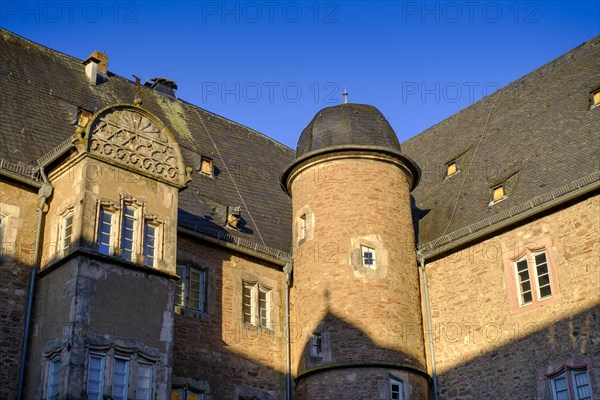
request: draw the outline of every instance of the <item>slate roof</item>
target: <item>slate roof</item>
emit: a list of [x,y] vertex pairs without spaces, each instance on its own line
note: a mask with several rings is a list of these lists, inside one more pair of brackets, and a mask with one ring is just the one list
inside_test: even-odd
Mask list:
[[371,105],[349,103],[325,108],[318,112],[301,134],[297,144],[296,156],[300,158],[308,153],[334,146],[353,145],[362,145],[384,147],[393,150],[400,151],[400,144],[394,131],[380,111]]
[[[180,194],[179,223],[183,227],[211,229],[213,233],[227,234],[286,252],[291,251],[291,214],[289,197],[281,190],[278,178],[282,168],[294,158],[294,152],[285,146],[251,129],[183,101],[143,86],[141,92],[142,106],[163,121],[176,135],[187,166],[194,168],[192,180]],[[88,84],[82,61],[32,42],[0,28],[0,158],[15,163],[34,165],[38,159],[74,133],[78,107],[93,112],[112,104],[121,103],[132,104],[137,87],[133,82],[109,72],[108,77],[95,87]],[[224,228],[227,206],[242,206],[241,230],[237,231]],[[215,178],[203,176],[199,173],[201,156],[212,157],[215,167]]]
[[[524,204],[586,177],[597,183],[600,169],[600,107],[591,108],[591,92],[600,88],[600,36],[594,38],[401,144],[403,152],[416,161],[422,170],[421,183],[413,192],[415,203],[413,213],[418,221],[418,232],[421,246],[485,220],[497,221],[505,214],[511,214]],[[508,198],[490,206],[492,187],[504,183]],[[446,178],[446,163],[457,160],[460,173]]]
[[[416,161],[422,172],[420,184],[413,192],[414,200],[413,212],[421,246],[453,238],[479,224],[496,222],[520,208],[533,207],[545,199],[598,179],[600,175],[600,107],[590,109],[590,93],[600,87],[600,35],[401,144],[403,153]],[[288,252],[291,245],[291,221],[290,200],[280,186],[278,176],[296,156],[292,150],[255,131],[190,104],[142,86],[143,106],[167,124],[176,135],[187,165],[194,168],[193,180],[180,196],[179,224],[185,227],[211,229],[219,234],[226,234]],[[82,61],[47,48],[0,29],[0,159],[29,165],[73,134],[77,108],[94,112],[114,103],[132,103],[136,88],[133,82],[113,74],[96,87],[89,86],[85,77]],[[386,121],[378,118],[372,106],[351,104],[321,110],[303,133],[298,146],[299,156],[332,144],[365,144],[396,148],[397,140]],[[343,126],[341,138],[332,137],[330,127],[319,126],[318,114],[333,112],[335,118],[354,111],[369,118],[367,125],[378,134],[372,136],[352,122]],[[243,227],[240,232],[223,229],[226,207],[242,205]],[[217,172],[214,179],[197,174],[201,156],[213,157]],[[491,189],[500,183],[505,185],[508,198],[490,206]],[[451,161],[457,161],[459,174],[445,178],[446,164]]]

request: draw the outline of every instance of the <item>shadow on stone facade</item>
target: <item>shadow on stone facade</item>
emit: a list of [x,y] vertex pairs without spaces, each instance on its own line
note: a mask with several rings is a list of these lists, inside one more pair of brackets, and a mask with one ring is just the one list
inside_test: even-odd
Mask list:
[[517,323],[491,322],[481,327],[481,321],[470,323],[466,322],[446,327],[434,326],[434,340],[450,343],[436,343],[436,348],[444,347],[454,355],[461,346],[464,350],[461,362],[453,365],[445,353],[436,354],[440,395],[440,399],[522,399],[551,400],[550,386],[545,374],[555,371],[566,363],[588,359],[592,360],[588,374],[593,393],[597,395],[600,391],[600,306],[596,305],[581,312],[552,322],[543,326],[537,324],[533,315],[526,316]]

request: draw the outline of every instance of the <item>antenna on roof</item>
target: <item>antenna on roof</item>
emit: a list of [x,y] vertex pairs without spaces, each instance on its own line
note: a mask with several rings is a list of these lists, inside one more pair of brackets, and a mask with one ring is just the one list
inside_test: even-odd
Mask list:
[[135,84],[137,88],[134,98],[134,105],[137,106],[141,105],[142,101],[141,96],[141,78],[136,76],[136,75],[131,74],[135,79]]
[[348,93],[344,87],[344,90],[342,94],[344,98],[344,104],[347,104],[348,102]]

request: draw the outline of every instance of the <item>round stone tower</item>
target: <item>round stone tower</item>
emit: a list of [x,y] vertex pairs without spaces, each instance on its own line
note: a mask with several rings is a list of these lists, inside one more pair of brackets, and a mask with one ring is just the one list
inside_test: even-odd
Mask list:
[[296,377],[297,400],[363,399],[428,399],[429,383],[426,366],[422,324],[421,304],[411,209],[410,191],[419,183],[420,169],[411,159],[403,155],[396,135],[380,111],[370,105],[345,104],[322,109],[303,131],[298,142],[296,158],[281,174],[281,183],[292,199],[294,254],[291,323],[292,369]]

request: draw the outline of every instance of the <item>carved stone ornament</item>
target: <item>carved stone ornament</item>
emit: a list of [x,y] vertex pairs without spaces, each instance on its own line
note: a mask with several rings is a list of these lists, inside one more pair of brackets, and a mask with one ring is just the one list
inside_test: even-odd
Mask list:
[[140,109],[127,106],[114,106],[101,111],[94,118],[88,132],[88,151],[122,165],[129,169],[135,169],[152,176],[169,181],[179,186],[184,186],[187,180],[185,170],[178,146],[166,128],[148,113]]

